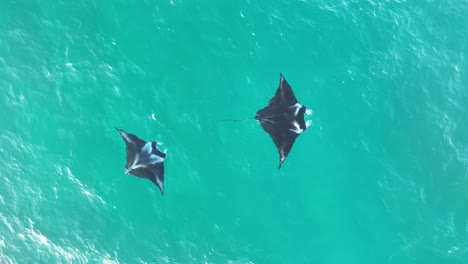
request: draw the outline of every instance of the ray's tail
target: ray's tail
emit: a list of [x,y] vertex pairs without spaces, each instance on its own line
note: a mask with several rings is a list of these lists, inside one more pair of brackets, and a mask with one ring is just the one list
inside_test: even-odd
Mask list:
[[223,122],[238,122],[251,120],[255,120],[255,118],[245,118],[243,119],[226,119],[218,120],[216,121]]
[[119,182],[123,177],[122,176],[124,175],[120,175],[117,179],[114,180],[112,184],[111,184],[109,188],[113,188],[117,182]]

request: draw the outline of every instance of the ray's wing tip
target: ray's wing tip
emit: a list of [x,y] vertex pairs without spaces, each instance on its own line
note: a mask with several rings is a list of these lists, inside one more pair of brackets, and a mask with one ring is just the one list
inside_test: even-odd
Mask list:
[[286,159],[288,157],[286,156],[288,155],[284,156],[281,154],[280,153],[280,158],[278,170],[279,169],[283,166],[282,165]]
[[164,181],[165,180],[161,179],[160,178],[157,174],[156,177],[155,181],[153,181],[159,189],[161,193],[162,197],[164,194]]
[[285,158],[281,160],[281,159],[280,157],[279,167],[278,165],[278,170],[282,168],[282,166],[285,160]]

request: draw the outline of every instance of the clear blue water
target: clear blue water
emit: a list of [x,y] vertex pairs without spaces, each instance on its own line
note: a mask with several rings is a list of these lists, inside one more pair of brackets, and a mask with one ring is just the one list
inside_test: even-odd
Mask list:
[[[0,263],[399,263],[468,263],[468,95],[467,84],[468,2],[462,0],[416,1],[65,1],[22,1],[0,0]],[[298,138],[282,169],[277,171],[278,156],[273,143],[256,121],[229,123],[216,120],[253,117],[257,110],[265,106],[277,88],[280,71],[285,75],[300,102],[313,109],[313,126]],[[125,147],[114,127],[119,127],[142,138],[161,141],[168,150],[164,198],[150,181],[124,175]]]

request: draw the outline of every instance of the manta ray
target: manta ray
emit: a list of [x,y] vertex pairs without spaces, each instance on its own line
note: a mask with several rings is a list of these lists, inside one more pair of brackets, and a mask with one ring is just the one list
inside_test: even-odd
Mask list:
[[255,119],[259,121],[264,130],[269,134],[277,148],[280,157],[278,170],[280,168],[287,157],[297,137],[302,133],[313,123],[309,119],[306,123],[304,117],[305,114],[310,115],[313,111],[298,102],[290,86],[282,74],[280,72],[280,83],[275,95],[271,99],[266,107],[257,111]]
[[125,173],[134,175],[141,178],[145,178],[150,180],[157,185],[160,190],[162,195],[164,194],[164,161],[166,157],[166,154],[160,151],[157,147],[157,142],[155,141],[148,142],[143,140],[132,134],[126,132],[117,128],[116,129],[122,137],[126,144],[126,162]]

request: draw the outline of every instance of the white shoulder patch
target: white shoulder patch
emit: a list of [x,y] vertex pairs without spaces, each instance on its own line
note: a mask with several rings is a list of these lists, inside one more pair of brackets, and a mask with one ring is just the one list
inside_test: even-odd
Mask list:
[[300,126],[298,122],[296,121],[295,120],[292,124],[293,126],[294,127],[289,129],[289,130],[296,133],[297,134],[299,134],[303,132],[304,130],[300,128]]
[[157,155],[153,154],[152,153],[149,157],[150,163],[153,164],[162,163],[164,160],[165,159]]
[[145,153],[149,155],[152,151],[152,149],[151,142],[148,142],[142,147],[141,152]]
[[297,116],[299,111],[302,107],[303,106],[299,103],[297,103],[293,105],[288,108],[293,109],[294,113],[295,118]]

